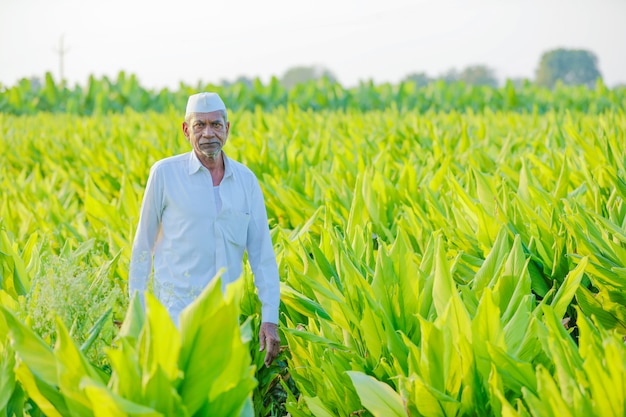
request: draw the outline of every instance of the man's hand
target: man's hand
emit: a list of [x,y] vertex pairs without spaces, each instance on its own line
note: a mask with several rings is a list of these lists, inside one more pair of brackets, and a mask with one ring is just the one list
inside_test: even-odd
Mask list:
[[278,334],[277,325],[273,323],[267,322],[263,322],[261,325],[259,334],[260,346],[259,352],[266,349],[266,355],[264,361],[266,367],[269,367],[273,361],[278,355],[280,346],[280,338]]

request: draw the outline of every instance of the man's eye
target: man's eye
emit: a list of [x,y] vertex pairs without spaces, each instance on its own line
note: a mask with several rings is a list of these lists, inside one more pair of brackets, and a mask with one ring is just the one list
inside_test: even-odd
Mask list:
[[213,128],[219,129],[223,126],[221,125],[223,124],[216,122],[214,123],[213,124]]

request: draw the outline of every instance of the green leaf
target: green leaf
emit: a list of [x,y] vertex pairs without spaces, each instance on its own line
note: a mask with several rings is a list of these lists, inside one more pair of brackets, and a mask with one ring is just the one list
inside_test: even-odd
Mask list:
[[169,380],[175,380],[178,376],[178,359],[181,346],[181,339],[179,333],[172,320],[167,310],[156,298],[152,293],[146,293],[146,324],[142,337],[142,347],[140,351],[140,356],[142,356],[142,369],[144,376],[151,375],[159,370],[165,374]]
[[319,417],[336,417],[336,415],[325,407],[323,400],[318,397],[303,396],[304,399],[309,408],[312,412],[314,416]]
[[81,383],[86,380],[90,380],[104,385],[105,381],[100,379],[100,375],[93,367],[79,350],[70,336],[62,321],[58,317],[56,322],[57,336],[57,340],[54,351],[55,355],[55,360],[58,373],[59,385],[65,398],[65,402],[72,415],[81,416],[92,416],[92,405],[80,388]]
[[300,330],[288,328],[282,330],[287,333],[291,334],[304,340],[317,344],[333,349],[345,351],[350,351],[347,347],[341,344],[335,342],[327,338],[325,338],[319,335]]
[[294,309],[293,310],[303,314],[308,317],[319,317],[326,320],[332,320],[328,314],[320,304],[308,298],[304,295],[290,287],[284,284],[281,287],[281,302]]
[[347,371],[364,406],[376,417],[407,417],[402,398],[388,385],[383,383],[370,376],[358,371]]
[[533,392],[537,391],[536,381],[532,364],[528,362],[521,361],[513,357],[507,352],[495,346],[487,344],[488,352],[505,385],[521,393],[522,386]]
[[124,416],[135,417],[166,417],[166,414],[162,414],[151,408],[138,404],[116,395],[102,386],[91,384],[85,384],[84,389],[86,394],[94,406],[94,417]]
[[88,332],[88,336],[84,343],[80,346],[80,351],[84,353],[84,352],[88,351],[93,344],[97,339],[107,322],[112,312],[112,308],[110,308],[105,311]]
[[443,316],[450,300],[454,296],[458,296],[449,268],[449,264],[447,260],[443,240],[441,235],[438,235],[436,239],[435,248],[435,267],[433,291],[433,302],[438,315]]
[[15,318],[13,314],[7,310],[2,306],[0,306],[0,312],[3,316],[9,330],[9,335],[12,347],[18,355],[22,361],[26,363],[32,372],[48,384],[52,386],[59,386],[56,364],[56,359],[51,348],[46,344],[31,330],[21,322]]
[[[182,337],[182,345],[179,361],[179,367],[184,377],[179,386],[179,393],[190,414],[194,415],[201,408],[211,413],[215,410],[238,409],[242,407],[255,386],[250,355],[241,338],[238,316],[240,311],[234,300],[239,298],[243,287],[243,279],[229,285],[228,298],[223,297],[221,287],[221,278],[215,277],[198,298],[180,314],[180,330]],[[231,390],[239,383],[247,388],[243,392]],[[220,394],[228,391],[232,394],[226,398]]]
[[3,347],[0,343],[0,380],[3,382],[0,385],[0,411],[5,410],[16,388],[15,374],[13,370],[15,363],[15,354],[9,346]]
[[[166,416],[179,416],[187,415],[187,411],[182,402],[181,398],[176,390],[174,381],[172,381],[169,375],[161,367],[159,363],[149,374],[144,374],[143,381],[143,396],[136,398],[130,398],[131,400],[142,399],[141,403],[161,413]],[[158,344],[158,339],[155,339],[155,343]]]
[[124,319],[118,335],[119,338],[129,338],[133,340],[139,339],[142,330],[145,322],[146,321],[144,308],[141,303],[139,294],[135,293],[131,299]]
[[587,316],[596,318],[595,319],[599,322],[601,326],[607,329],[617,329],[621,334],[626,334],[626,322],[621,321],[614,313],[604,307],[602,303],[598,301],[597,297],[587,289],[580,285],[576,293],[576,299],[581,309]]
[[501,348],[505,348],[505,337],[503,327],[500,321],[500,312],[498,307],[493,300],[491,289],[486,288],[482,295],[476,314],[473,319],[471,325],[473,346],[476,358],[476,367],[483,377],[487,377],[491,370],[491,362],[487,350],[486,344],[490,343]]
[[117,341],[118,348],[109,350],[107,353],[112,370],[112,374],[108,384],[112,391],[125,398],[134,399],[138,399],[142,398],[142,379],[141,366],[138,353],[130,343],[129,339],[125,338]]
[[563,318],[567,309],[580,286],[586,268],[588,263],[588,258],[584,257],[579,263],[576,268],[569,272],[564,281],[558,289],[556,294],[550,305],[554,310],[557,317]]
[[477,293],[480,297],[480,292],[492,282],[490,281],[497,277],[511,249],[507,230],[503,227],[501,228],[491,249],[485,260],[473,279],[473,288]]

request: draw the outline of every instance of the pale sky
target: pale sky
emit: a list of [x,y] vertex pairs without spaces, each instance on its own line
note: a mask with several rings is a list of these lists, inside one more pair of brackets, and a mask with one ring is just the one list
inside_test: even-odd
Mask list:
[[258,77],[266,83],[272,75],[281,77],[288,68],[301,65],[318,65],[328,69],[347,87],[364,80],[396,83],[410,73],[423,72],[434,78],[453,68],[459,71],[470,65],[482,64],[494,69],[499,79],[524,77],[533,78],[542,53],[555,48],[586,49],[596,54],[600,71],[607,85],[626,84],[626,0],[361,0],[265,0],[173,1],[151,0],[0,0],[0,83],[9,87],[24,77],[43,76],[47,70],[59,79],[59,40],[63,35],[65,46],[64,74],[70,85],[85,84],[90,75],[116,77],[120,70],[136,74],[143,86],[148,88],[177,87],[180,81],[187,83],[233,81],[239,76]]

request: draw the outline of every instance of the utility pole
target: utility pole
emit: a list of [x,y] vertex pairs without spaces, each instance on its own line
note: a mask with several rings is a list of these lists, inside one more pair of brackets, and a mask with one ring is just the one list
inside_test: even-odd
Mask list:
[[68,51],[69,53],[69,48],[65,48],[64,43],[64,35],[61,35],[59,43],[59,48],[55,51],[59,56],[59,72],[60,80],[61,84],[64,84],[65,80],[64,69],[64,61],[65,55]]

